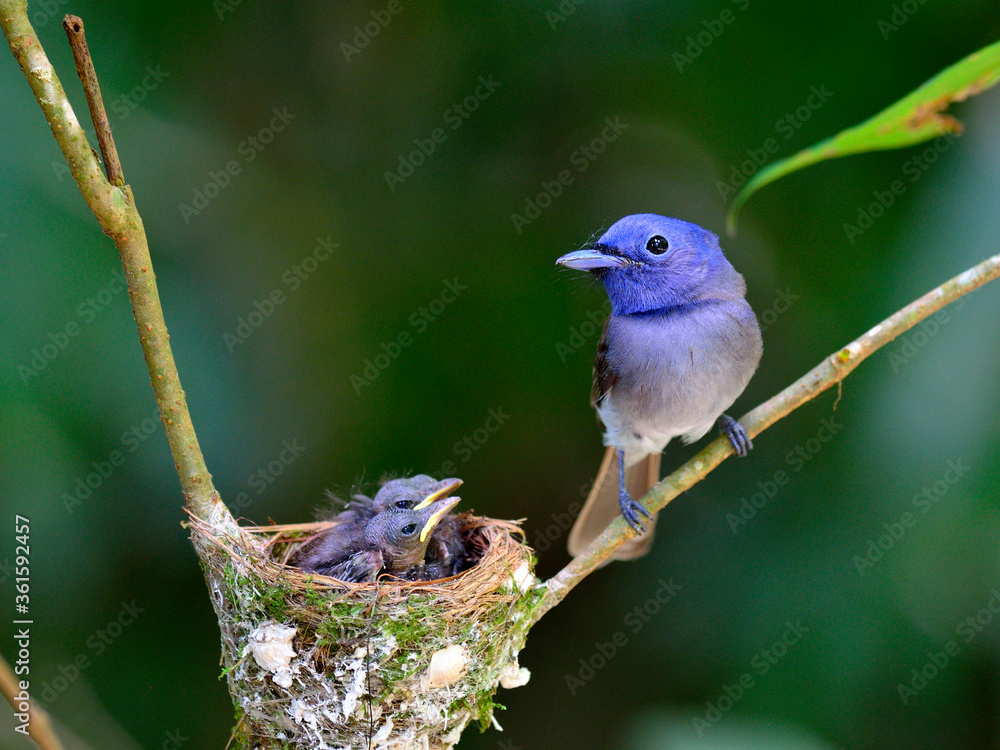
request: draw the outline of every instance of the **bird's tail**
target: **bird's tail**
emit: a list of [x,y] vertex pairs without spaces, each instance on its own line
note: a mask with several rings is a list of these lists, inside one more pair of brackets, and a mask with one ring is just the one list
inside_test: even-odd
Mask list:
[[[612,447],[608,447],[591,491],[569,535],[568,548],[571,555],[577,555],[599,536],[610,522],[620,514],[617,451]],[[626,489],[634,500],[641,498],[659,479],[661,453],[654,453],[646,456],[634,465],[626,467],[625,474]],[[642,519],[648,531],[627,541],[613,554],[611,559],[626,560],[637,558],[647,553],[652,542],[656,519],[655,514],[651,520]]]

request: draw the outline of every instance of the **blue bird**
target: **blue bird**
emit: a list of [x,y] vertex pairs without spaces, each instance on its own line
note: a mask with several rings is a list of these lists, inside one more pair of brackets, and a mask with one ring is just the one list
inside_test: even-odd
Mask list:
[[762,340],[757,318],[745,298],[745,280],[725,258],[716,235],[692,223],[652,214],[637,214],[621,218],[594,244],[558,258],[557,264],[591,273],[604,284],[612,309],[597,347],[591,402],[605,428],[604,443],[608,447],[595,484],[568,538],[569,553],[576,555],[594,540],[620,511],[639,535],[617,550],[614,559],[632,559],[648,552],[656,519],[632,498],[642,497],[659,479],[660,453],[671,439],[679,437],[686,443],[697,441],[717,424],[741,457],[753,446],[741,425],[724,412],[745,389],[762,356]]

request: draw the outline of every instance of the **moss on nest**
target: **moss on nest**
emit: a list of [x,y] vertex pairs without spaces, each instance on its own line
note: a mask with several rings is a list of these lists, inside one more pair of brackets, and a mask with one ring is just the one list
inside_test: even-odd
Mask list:
[[497,686],[515,687],[528,679],[516,661],[531,623],[531,612],[541,599],[532,571],[534,559],[516,523],[466,516],[467,541],[481,554],[478,563],[462,574],[435,582],[403,582],[390,579],[353,585],[282,565],[303,540],[332,524],[322,523],[248,529],[230,525],[222,530],[191,517],[189,527],[206,575],[222,634],[222,663],[237,712],[235,743],[241,748],[451,748],[473,718],[485,729],[492,722]]

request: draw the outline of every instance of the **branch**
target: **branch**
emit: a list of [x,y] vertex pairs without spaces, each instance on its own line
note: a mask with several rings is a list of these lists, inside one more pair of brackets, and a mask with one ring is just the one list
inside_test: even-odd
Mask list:
[[[136,209],[131,189],[126,185],[117,186],[110,183],[101,172],[95,155],[66,96],[65,92],[28,19],[25,0],[0,0],[0,23],[12,53],[23,71],[84,198],[104,231],[116,244],[124,270],[145,361],[148,368],[160,415],[180,479],[186,504],[196,516],[214,524],[234,522],[213,486],[195,433],[170,346],[141,217]],[[109,131],[95,121],[99,134],[104,129],[111,146],[105,155],[110,175],[115,178],[110,157],[116,152]],[[84,54],[84,70],[94,71],[85,47],[74,45],[74,55]],[[99,89],[85,77],[83,81],[90,99]],[[67,17],[67,23],[72,27],[74,17]]]
[[124,177],[106,113],[96,72],[85,37],[83,22],[78,16],[66,15],[63,21],[63,27],[67,35],[73,53],[78,75],[83,85],[90,112],[105,165],[109,182],[119,187],[125,187]]
[[[924,319],[965,294],[1000,276],[1000,255],[996,255],[955,277],[906,306],[840,350],[824,359],[820,364],[787,388],[743,417],[740,421],[750,436],[755,437],[777,421],[844,379],[866,358]],[[607,560],[614,551],[636,534],[620,515],[607,527],[603,533],[561,571],[546,582],[544,598],[534,613],[535,621],[564,599],[570,590]],[[721,436],[677,470],[654,486],[640,501],[651,513],[662,510],[669,502],[701,480],[734,452],[728,440]]]
[[11,705],[15,714],[22,714],[26,712],[20,707],[27,703],[27,711],[29,715],[27,723],[29,737],[42,750],[63,750],[63,745],[51,726],[48,714],[31,699],[23,701],[19,698],[21,691],[16,677],[10,666],[4,658],[0,655],[0,690]]

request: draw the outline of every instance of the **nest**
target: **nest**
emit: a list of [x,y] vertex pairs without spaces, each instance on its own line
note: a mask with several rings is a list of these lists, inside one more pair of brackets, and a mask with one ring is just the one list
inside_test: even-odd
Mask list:
[[237,713],[234,741],[245,750],[271,748],[369,749],[452,748],[469,722],[477,719],[482,729],[495,722],[493,697],[498,686],[514,687],[527,683],[528,671],[518,666],[517,655],[524,644],[533,609],[541,599],[532,571],[534,560],[517,523],[464,515],[467,544],[481,555],[476,565],[454,577],[432,582],[407,582],[386,578],[374,583],[347,583],[283,565],[302,542],[332,523],[247,528],[223,521],[213,525],[191,516],[188,524],[206,576],[222,635],[222,663]]

